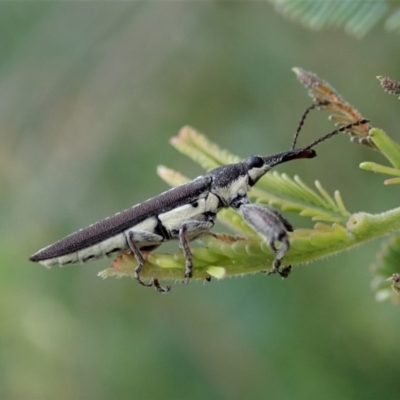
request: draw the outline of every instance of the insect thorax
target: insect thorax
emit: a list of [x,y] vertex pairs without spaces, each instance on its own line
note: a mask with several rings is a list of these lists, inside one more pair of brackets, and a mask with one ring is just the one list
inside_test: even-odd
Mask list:
[[211,188],[211,192],[218,196],[223,204],[224,207],[230,207],[234,203],[236,199],[244,197],[250,188],[249,183],[249,178],[247,169],[244,163],[237,163],[218,168],[210,172],[213,179]]

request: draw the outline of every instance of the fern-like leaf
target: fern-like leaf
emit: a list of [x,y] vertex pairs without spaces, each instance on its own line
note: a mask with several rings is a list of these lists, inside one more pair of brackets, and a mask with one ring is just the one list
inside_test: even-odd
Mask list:
[[[365,242],[400,230],[400,208],[374,215],[361,212],[350,215],[338,191],[332,197],[319,182],[315,182],[315,189],[309,187],[297,176],[293,178],[275,171],[265,175],[249,193],[252,201],[271,205],[287,211],[295,211],[304,216],[310,216],[313,220],[324,221],[316,223],[313,229],[298,229],[290,234],[290,250],[285,257],[285,263],[295,265],[318,259],[350,248]],[[207,234],[202,237],[203,244],[207,247],[192,248],[194,268],[193,279],[208,279],[212,277],[219,279],[227,276],[240,275],[269,269],[275,257],[268,244],[244,222],[238,213],[230,209],[222,210],[217,217],[240,237],[223,234]],[[227,164],[239,162],[240,158],[220,148],[192,128],[186,127],[170,141],[177,149],[208,170]],[[373,285],[378,301],[390,298],[400,303],[400,236],[397,232],[384,246],[373,269],[374,275]],[[318,108],[326,108],[334,114],[330,117],[339,125],[343,126],[363,119],[361,114],[341,97],[335,89],[314,74],[296,67],[295,71],[301,82],[309,89],[309,93],[318,104]],[[350,128],[350,135],[359,142],[380,151],[389,160],[393,167],[388,167],[373,163],[362,163],[362,168],[396,176],[384,183],[400,183],[400,146],[393,142],[382,130],[365,125]],[[144,253],[146,264],[141,274],[143,278],[158,278],[168,280],[182,280],[185,261],[183,253],[179,252],[173,255],[156,253]],[[113,262],[112,267],[99,273],[102,278],[110,277],[132,276],[137,263],[133,255],[122,255]],[[188,177],[165,167],[158,167],[158,174],[172,186],[177,186],[189,181]],[[393,82],[384,81],[393,90]]]
[[[316,220],[322,220],[326,223],[318,222],[313,229],[298,229],[290,234],[291,251],[285,256],[285,263],[296,265],[327,256],[347,249],[369,240],[400,229],[400,209],[395,209],[381,214],[373,215],[365,213],[349,214],[338,191],[334,196],[329,195],[320,183],[316,182],[316,190],[310,188],[297,177],[291,179],[287,175],[276,173],[266,175],[252,191],[253,200],[279,206],[283,209],[297,211],[304,215],[311,216]],[[274,259],[274,255],[267,243],[243,221],[239,214],[233,210],[222,210],[219,214],[219,219],[241,236],[234,236],[223,234],[207,234],[201,238],[206,247],[192,248],[194,267],[194,279],[222,278],[227,276],[240,275],[269,269]],[[207,168],[213,168],[228,162],[236,162],[238,158],[210,142],[202,135],[190,128],[185,128],[172,141],[174,146]],[[185,261],[182,251],[172,255],[157,253],[145,253],[146,264],[141,274],[142,277],[176,280],[182,280]],[[136,259],[130,255],[122,255],[114,261],[112,267],[100,273],[101,277],[117,276],[132,276],[136,265]],[[186,183],[189,179],[181,174],[160,166],[158,170],[160,176],[173,186]]]
[[374,144],[380,151],[389,161],[393,167],[389,167],[381,165],[376,163],[370,162],[364,162],[360,164],[360,168],[371,171],[381,173],[388,174],[396,177],[384,181],[385,185],[391,184],[395,184],[400,183],[400,179],[398,178],[400,175],[400,145],[395,142],[381,129],[373,128],[370,132],[370,139]]
[[[310,29],[319,30],[332,27],[338,27],[343,28],[348,33],[358,38],[360,38],[367,34],[385,15],[389,9],[389,0],[362,1],[358,0],[324,1],[326,0],[270,0],[278,12],[291,19],[299,22]],[[400,18],[399,11],[395,11],[387,20],[385,25],[387,29],[392,30],[400,29]]]
[[[249,193],[249,197],[253,201],[281,208],[282,210],[299,212],[300,215],[312,217],[316,220],[335,222],[343,222],[349,215],[338,192],[334,198],[328,194],[319,182],[316,182],[317,191],[310,188],[297,176],[293,179],[285,174],[280,174],[275,171],[265,175]],[[177,136],[171,139],[171,144],[201,166],[208,171],[211,169],[224,165],[240,161],[240,157],[234,155],[225,150],[220,149],[216,144],[211,142],[203,135],[189,127],[184,127]],[[172,182],[170,178],[166,180],[174,186],[190,179],[181,177],[177,182]],[[232,215],[231,211],[228,215]]]

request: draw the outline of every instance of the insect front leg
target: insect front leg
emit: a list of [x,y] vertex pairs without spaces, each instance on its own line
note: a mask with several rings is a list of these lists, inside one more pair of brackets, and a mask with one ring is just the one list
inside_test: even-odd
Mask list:
[[189,283],[190,279],[193,275],[193,264],[192,255],[189,244],[189,241],[194,239],[209,231],[213,227],[214,223],[213,221],[184,221],[179,230],[179,242],[185,256],[185,284]]
[[165,293],[171,290],[169,285],[165,288],[160,285],[158,279],[154,278],[148,283],[146,283],[140,278],[140,274],[142,270],[145,263],[142,253],[136,243],[145,242],[150,244],[154,242],[154,246],[158,246],[162,242],[162,238],[158,235],[149,233],[147,232],[130,230],[126,232],[126,238],[129,248],[136,259],[138,263],[135,269],[134,276],[138,283],[146,287],[150,287],[154,286],[157,291],[161,293]]
[[[290,247],[288,232],[293,231],[293,228],[289,222],[277,211],[269,207],[255,204],[244,204],[239,207],[239,209],[243,217],[250,226],[260,235],[266,239],[275,256],[272,269],[267,272],[269,274],[279,273],[282,277],[286,277],[289,275],[291,267],[290,265],[280,268],[283,259]],[[278,249],[275,244],[277,242],[281,243]]]

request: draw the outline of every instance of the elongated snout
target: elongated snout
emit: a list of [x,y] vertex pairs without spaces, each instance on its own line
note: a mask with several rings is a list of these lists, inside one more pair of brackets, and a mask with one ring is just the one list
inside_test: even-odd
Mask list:
[[289,161],[302,158],[312,158],[316,157],[316,153],[313,149],[308,148],[304,149],[295,149],[270,156],[266,157],[263,157],[263,161],[271,168],[279,164]]

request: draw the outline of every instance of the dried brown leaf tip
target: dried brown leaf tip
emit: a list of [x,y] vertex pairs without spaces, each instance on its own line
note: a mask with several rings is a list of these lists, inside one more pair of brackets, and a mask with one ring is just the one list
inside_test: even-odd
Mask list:
[[211,232],[207,235],[227,244],[232,244],[240,241],[244,241],[246,239],[240,236],[227,234],[221,233],[211,233]]
[[[312,72],[306,71],[301,68],[295,67],[293,70],[300,82],[308,89],[308,93],[315,102],[321,104],[320,108],[331,112],[329,119],[335,122],[335,126],[342,127],[351,124],[360,120],[365,119],[361,113],[350,104],[346,102],[332,86]],[[372,126],[368,123],[355,126],[348,130],[351,140],[375,149],[376,147],[369,138],[369,131]]]
[[399,100],[400,98],[400,82],[398,81],[393,80],[387,77],[379,76],[377,76],[377,78],[380,82],[385,91],[391,94],[395,95],[399,95]]

